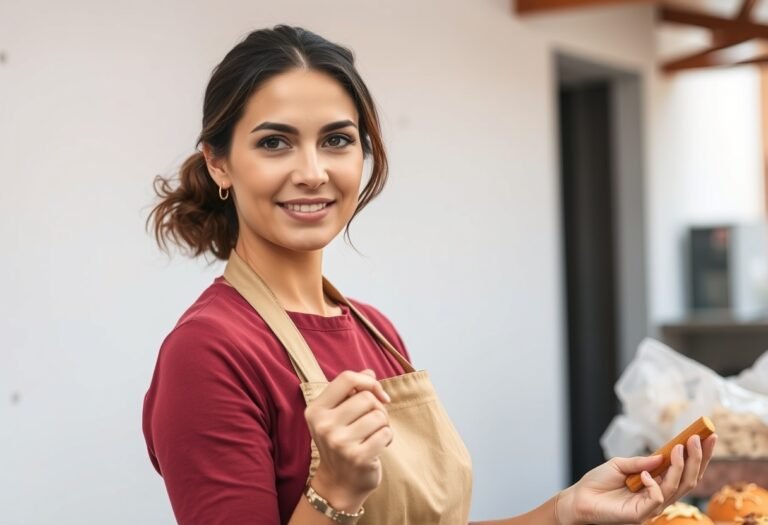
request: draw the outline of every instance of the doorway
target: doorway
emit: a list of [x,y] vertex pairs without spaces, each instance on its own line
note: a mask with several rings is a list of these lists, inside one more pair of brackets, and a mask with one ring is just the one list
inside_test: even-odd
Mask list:
[[605,459],[599,440],[620,407],[613,389],[618,377],[633,356],[638,345],[648,332],[646,291],[645,228],[641,93],[640,76],[565,54],[556,54],[560,175],[560,183],[567,375],[570,475],[572,483]]

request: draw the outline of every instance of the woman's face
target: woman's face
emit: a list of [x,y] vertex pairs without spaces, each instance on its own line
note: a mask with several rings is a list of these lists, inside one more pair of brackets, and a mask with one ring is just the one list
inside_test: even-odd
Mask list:
[[[363,153],[358,132],[358,114],[352,99],[331,76],[318,71],[297,69],[273,77],[261,86],[249,99],[243,116],[234,129],[230,154],[223,167],[220,183],[235,195],[241,228],[240,235],[255,235],[271,243],[291,250],[308,251],[321,249],[337,236],[351,218],[356,209],[363,169]],[[323,205],[290,203],[297,200],[328,201]]]

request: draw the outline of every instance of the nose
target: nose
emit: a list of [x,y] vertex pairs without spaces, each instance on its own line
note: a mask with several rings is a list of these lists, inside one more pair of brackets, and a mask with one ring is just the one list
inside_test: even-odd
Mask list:
[[293,182],[298,185],[306,185],[313,189],[318,187],[327,182],[328,178],[325,168],[314,148],[307,148],[306,153],[301,156],[301,165],[296,168],[293,172]]

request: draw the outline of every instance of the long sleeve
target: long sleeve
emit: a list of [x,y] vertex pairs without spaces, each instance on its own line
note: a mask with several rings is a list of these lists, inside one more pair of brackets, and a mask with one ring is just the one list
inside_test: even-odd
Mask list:
[[280,524],[273,458],[273,446],[270,437],[270,413],[264,396],[252,388],[253,372],[248,373],[248,363],[220,331],[197,320],[191,320],[175,328],[162,344],[150,391],[145,398],[144,413],[144,431],[153,464],[163,477],[176,519],[181,524],[229,524],[276,525]]

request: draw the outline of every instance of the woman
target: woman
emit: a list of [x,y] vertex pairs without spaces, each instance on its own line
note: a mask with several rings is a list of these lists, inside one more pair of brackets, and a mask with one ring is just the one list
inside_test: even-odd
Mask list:
[[[176,518],[180,523],[317,524],[345,523],[398,524],[467,524],[472,488],[471,458],[434,392],[426,372],[414,370],[402,340],[388,318],[369,304],[344,297],[322,274],[323,248],[383,189],[388,169],[377,113],[371,96],[356,70],[351,51],[300,28],[282,25],[250,33],[215,69],[205,92],[200,150],[183,164],[177,186],[159,177],[155,188],[161,199],[150,215],[159,244],[172,240],[196,256],[210,253],[228,265],[182,316],[162,344],[152,381],[144,402],[143,429],[152,463],[164,480]],[[661,458],[616,458],[594,469],[577,483],[525,515],[487,523],[519,524],[635,523],[657,513],[695,486],[711,456],[715,436],[702,443],[693,438],[688,444],[687,460],[678,449],[663,480],[643,474],[644,490],[634,495],[623,486],[626,475],[652,469]],[[372,159],[370,178],[360,192],[365,158]]]

